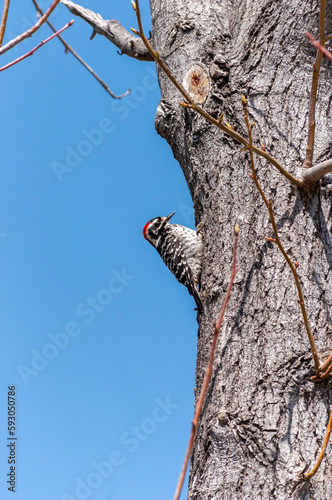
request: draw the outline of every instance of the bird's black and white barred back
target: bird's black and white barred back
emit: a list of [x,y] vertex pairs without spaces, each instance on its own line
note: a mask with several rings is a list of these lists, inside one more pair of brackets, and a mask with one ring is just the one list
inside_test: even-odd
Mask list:
[[164,262],[180,283],[184,284],[187,288],[189,292],[194,298],[199,311],[202,311],[203,307],[197,287],[200,278],[202,261],[203,247],[201,237],[193,230],[177,224],[170,224],[169,222],[175,212],[166,217],[158,217],[150,220],[143,228],[143,235],[157,250]]

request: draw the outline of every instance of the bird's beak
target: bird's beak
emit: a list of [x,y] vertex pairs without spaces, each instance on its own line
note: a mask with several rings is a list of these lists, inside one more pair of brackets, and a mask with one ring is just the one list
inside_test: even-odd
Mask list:
[[168,222],[169,222],[172,217],[173,217],[176,212],[175,211],[169,215],[166,217],[165,216],[165,221]]

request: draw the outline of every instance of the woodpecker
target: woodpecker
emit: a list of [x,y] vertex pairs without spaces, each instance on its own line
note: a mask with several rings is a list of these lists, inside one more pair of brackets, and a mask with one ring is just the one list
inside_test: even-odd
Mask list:
[[194,297],[198,310],[201,312],[203,308],[200,296],[197,287],[200,278],[203,249],[201,237],[197,232],[189,228],[176,224],[170,224],[170,220],[176,212],[174,212],[167,216],[154,218],[147,222],[143,229],[143,236],[151,245],[155,247],[166,265],[174,275],[178,281],[186,286],[190,294]]

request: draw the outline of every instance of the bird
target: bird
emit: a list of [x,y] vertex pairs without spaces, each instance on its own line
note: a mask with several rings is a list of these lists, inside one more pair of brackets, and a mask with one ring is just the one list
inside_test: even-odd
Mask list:
[[200,279],[203,254],[203,246],[201,232],[176,224],[170,224],[170,221],[176,212],[173,212],[165,217],[157,217],[150,220],[143,226],[143,236],[158,252],[166,265],[180,283],[184,284],[187,288],[189,292],[194,298],[198,311],[202,313],[203,305],[197,287]]

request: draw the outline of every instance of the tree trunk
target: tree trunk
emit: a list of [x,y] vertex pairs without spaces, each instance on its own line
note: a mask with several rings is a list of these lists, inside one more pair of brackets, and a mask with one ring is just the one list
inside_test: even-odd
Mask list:
[[[314,374],[312,358],[292,275],[277,247],[263,238],[273,234],[268,213],[249,175],[250,169],[249,155],[233,140],[190,109],[182,109],[178,103],[184,99],[168,79],[158,70],[162,98],[156,114],[156,130],[167,140],[182,168],[192,196],[197,222],[204,222],[204,259],[201,288],[206,311],[198,317],[199,329],[196,380],[196,401],[203,380],[213,333],[212,320],[217,317],[230,276],[234,223],[240,224],[237,276],[219,340],[212,379],[198,429],[191,464],[188,499],[304,499],[327,500],[332,498],[332,448],[330,444],[318,473],[310,481],[296,485],[297,474],[315,464],[325,435],[332,395],[330,381],[315,385],[309,378]],[[309,99],[315,50],[307,41],[305,32],[318,33],[319,1],[278,0],[214,1],[167,0],[163,2],[150,0],[153,25],[153,44],[181,82],[188,71],[193,73],[198,64],[209,76],[209,94],[202,107],[216,117],[224,112],[224,119],[243,135],[247,136],[241,102],[241,93],[248,98],[250,119],[256,123],[253,132],[255,144],[264,143],[268,152],[296,176],[303,163],[307,144]],[[297,262],[310,323],[319,351],[324,351],[332,343],[330,339],[332,293],[331,199],[332,181],[326,178],[309,192],[304,192],[289,183],[274,167],[256,156],[255,161],[260,182],[268,199],[272,198],[279,235],[291,259]],[[331,64],[324,59],[320,78],[316,119],[315,163],[331,157]],[[327,34],[332,31],[331,7],[327,7]]]

